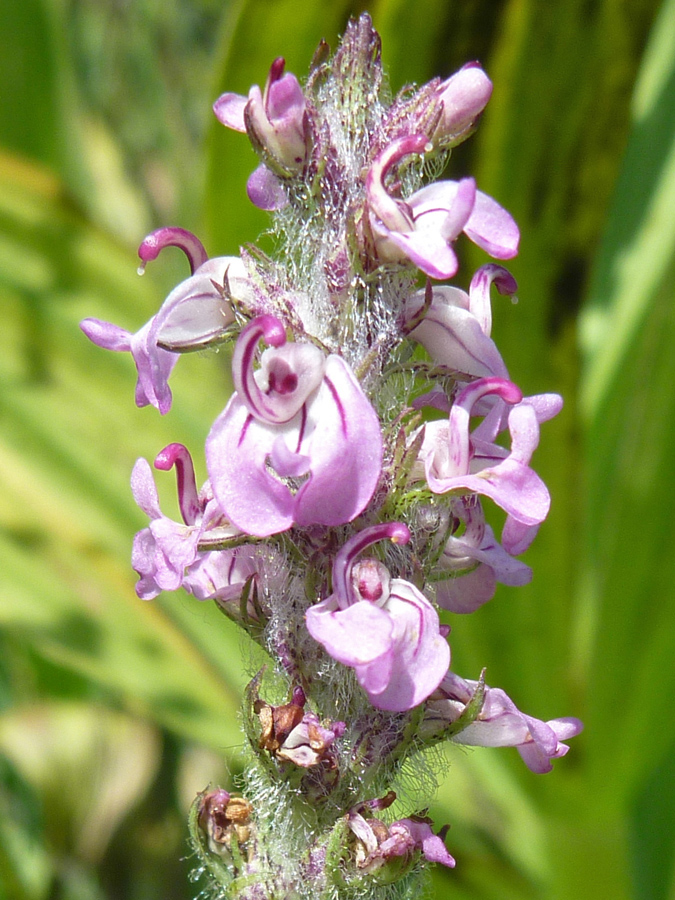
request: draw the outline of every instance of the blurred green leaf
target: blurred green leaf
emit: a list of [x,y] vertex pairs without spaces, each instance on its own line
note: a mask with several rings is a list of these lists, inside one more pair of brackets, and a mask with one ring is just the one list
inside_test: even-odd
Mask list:
[[675,745],[671,745],[661,762],[650,774],[634,803],[631,821],[631,841],[634,879],[636,884],[636,893],[638,900],[670,900],[675,879],[675,799]]
[[0,900],[43,900],[49,889],[52,868],[48,854],[43,844],[43,821],[41,804],[33,787],[22,775],[16,766],[4,754],[0,755]]
[[[675,458],[675,307],[672,288],[675,269],[675,3],[668,0],[657,20],[634,97],[634,126],[597,263],[585,316],[586,354],[582,399],[588,430],[588,538],[584,602],[590,627],[592,681],[589,685],[589,762],[597,794],[605,803],[624,803],[675,739],[675,723],[661,715],[663,697],[675,695],[675,629],[675,592],[672,587],[675,574],[675,527],[664,490],[671,489]],[[610,786],[605,779],[606,761],[611,756],[615,775]],[[616,709],[621,708],[621,724],[616,721]]]
[[[618,164],[617,150],[624,144],[629,125],[625,103],[639,63],[641,48],[656,2],[635,3],[629,12],[610,0],[592,5],[579,1],[551,3],[544,17],[535,1],[504,3],[494,43],[485,64],[496,87],[477,134],[466,144],[475,146],[476,159],[470,167],[480,186],[513,213],[521,230],[520,256],[508,263],[519,283],[517,307],[495,295],[493,334],[513,379],[528,394],[554,390],[564,397],[565,407],[557,418],[543,425],[533,465],[551,490],[552,510],[525,559],[534,569],[533,583],[521,589],[500,589],[495,601],[462,626],[473,642],[468,660],[474,672],[488,662],[488,680],[508,688],[517,703],[543,717],[578,708],[582,683],[570,660],[570,635],[574,633],[580,520],[584,486],[584,463],[577,404],[580,371],[575,316],[583,297],[591,251],[598,244]],[[487,261],[486,255],[472,248],[469,257],[473,266]],[[458,624],[457,654],[461,643]]]
[[58,143],[61,108],[58,93],[58,64],[55,52],[53,26],[46,5],[40,0],[9,0],[3,7],[3,27],[0,42],[0,73],[4,87],[0,97],[0,142],[14,151],[48,164],[55,168],[59,167]]
[[51,703],[19,708],[0,717],[0,746],[28,782],[39,789],[45,822],[53,852],[65,855],[69,847],[75,847],[78,857],[93,862],[100,860],[121,820],[145,796],[158,768],[160,743],[155,729],[148,723],[93,704],[71,703]]
[[[162,419],[153,409],[137,410],[133,404],[134,369],[129,357],[101,352],[84,338],[76,323],[86,313],[116,320],[136,330],[157,306],[161,295],[149,276],[139,279],[133,258],[71,208],[59,180],[41,170],[6,156],[0,179],[0,216],[7,255],[14,267],[5,266],[0,281],[5,330],[0,372],[5,388],[0,396],[0,555],[5,575],[0,601],[0,623],[11,635],[20,636],[44,656],[84,674],[134,709],[194,739],[219,748],[241,744],[235,709],[244,674],[233,666],[241,639],[217,611],[183,610],[180,595],[145,604],[135,597],[129,559],[132,533],[146,523],[130,496],[128,477],[135,458],[143,452],[151,458],[173,438],[201,447],[209,424],[225,400],[227,385],[217,354],[207,359],[188,360],[177,380],[194,399],[191,407]],[[209,372],[214,391],[204,394],[204,374]]]
[[40,0],[8,0],[3,6],[3,26],[0,36],[0,72],[3,88],[0,98],[0,146],[46,166],[61,176],[71,191],[85,202],[92,185],[82,148],[82,138],[77,92],[67,48],[62,18],[62,4]]

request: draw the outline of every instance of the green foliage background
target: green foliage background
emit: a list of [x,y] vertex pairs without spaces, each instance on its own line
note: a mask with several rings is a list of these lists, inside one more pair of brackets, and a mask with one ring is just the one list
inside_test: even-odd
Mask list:
[[[238,697],[252,663],[250,650],[214,609],[177,594],[143,604],[134,595],[129,559],[131,537],[145,522],[129,495],[132,462],[178,439],[198,451],[229,390],[226,357],[215,354],[181,360],[173,384],[177,403],[166,418],[134,407],[132,361],[94,348],[78,331],[78,320],[92,315],[136,329],[186,270],[177,250],[137,277],[135,248],[146,232],[163,223],[197,230],[212,255],[228,253],[266,228],[266,216],[246,202],[243,185],[255,162],[244,138],[216,126],[209,105],[223,89],[247,92],[279,54],[302,76],[321,36],[331,42],[361,5],[329,0],[0,0],[0,613],[0,897],[9,900],[145,900],[194,897],[183,822],[191,797],[210,782],[229,783],[241,766]],[[480,186],[516,214],[522,233],[522,252],[512,267],[520,285],[518,307],[496,301],[494,334],[514,378],[528,394],[552,389],[565,395],[565,411],[545,428],[535,464],[552,489],[553,510],[528,556],[536,577],[526,589],[503,589],[490,605],[454,624],[454,667],[469,677],[488,665],[488,678],[536,716],[580,715],[587,729],[551,776],[533,776],[512,751],[451,749],[431,814],[453,825],[447,842],[459,861],[455,872],[433,874],[438,896],[469,900],[675,900],[675,796],[675,528],[671,508],[675,494],[675,0],[376,0],[368,7],[381,34],[392,87],[451,73],[468,59],[481,59],[496,87],[479,131],[451,160],[451,174],[476,173]],[[477,251],[464,247],[466,266],[482,263]]]

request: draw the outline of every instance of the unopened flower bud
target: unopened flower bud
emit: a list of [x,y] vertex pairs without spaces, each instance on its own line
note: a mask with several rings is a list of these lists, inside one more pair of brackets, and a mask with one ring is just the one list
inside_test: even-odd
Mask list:
[[278,175],[296,174],[301,171],[307,156],[304,95],[296,77],[290,73],[283,74],[284,60],[280,58],[273,63],[263,92],[257,86],[253,86],[249,94],[249,101],[244,111],[244,118],[249,137],[266,159],[271,156],[271,164],[279,166]]
[[473,131],[479,116],[489,101],[492,91],[492,83],[480,66],[476,63],[469,63],[449,78],[439,86],[438,93],[443,106],[442,115],[432,137],[434,144],[445,146],[455,146],[467,138]]
[[283,57],[273,61],[263,92],[257,84],[251,87],[248,98],[232,93],[225,93],[214,103],[214,112],[221,123],[228,127],[241,132],[247,132],[256,150],[277,176],[288,177],[301,172],[307,157],[307,135],[304,94],[296,77],[290,73],[283,74],[285,63]]

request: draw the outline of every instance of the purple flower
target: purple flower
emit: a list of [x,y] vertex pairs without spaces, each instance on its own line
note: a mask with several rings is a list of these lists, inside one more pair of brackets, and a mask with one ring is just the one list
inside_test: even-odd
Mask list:
[[432,141],[444,147],[456,145],[468,137],[475,127],[476,121],[490,99],[492,92],[492,83],[488,77],[477,62],[467,64],[439,85],[437,93],[443,105],[441,118],[432,136]]
[[[247,533],[263,537],[284,531],[295,525],[340,525],[355,519],[370,501],[381,474],[382,446],[379,419],[348,365],[338,355],[326,355],[310,343],[287,343],[283,323],[271,316],[260,316],[248,324],[242,331],[233,354],[233,376],[235,393],[208,435],[206,446],[207,464],[213,491],[228,520]],[[262,354],[260,370],[252,369],[256,348],[261,337],[272,346]]]
[[[140,599],[153,599],[163,590],[175,590],[183,585],[200,599],[209,599],[215,596],[228,597],[228,589],[233,587],[239,594],[244,583],[255,571],[252,560],[236,550],[219,552],[215,561],[211,559],[213,553],[206,553],[203,558],[198,551],[199,541],[205,537],[224,539],[238,533],[223,518],[219,506],[212,498],[208,484],[198,494],[196,486],[193,463],[188,450],[181,444],[174,443],[166,447],[155,459],[155,468],[167,470],[175,466],[177,474],[179,505],[184,523],[175,522],[162,514],[151,469],[146,459],[139,459],[133,469],[131,483],[134,498],[139,506],[151,519],[150,525],[135,535],[132,553],[132,566],[141,577],[135,589]],[[218,567],[218,576],[214,578],[213,565]]]
[[376,257],[383,262],[402,262],[409,259],[430,277],[438,279],[450,278],[456,274],[458,263],[452,244],[462,231],[475,243],[495,258],[507,259],[517,255],[519,236],[518,228],[511,216],[491,198],[476,189],[474,180],[469,178],[458,181],[440,181],[422,188],[404,201],[391,196],[384,184],[387,173],[407,155],[424,153],[430,147],[424,135],[410,135],[393,141],[376,158],[366,178],[367,214]]
[[[552,770],[551,760],[564,756],[570,748],[563,741],[575,736],[583,730],[583,723],[575,717],[564,717],[544,722],[520,712],[503,690],[485,686],[482,707],[474,721],[452,737],[453,741],[467,745],[493,747],[515,746],[526,765],[535,773],[542,774]],[[477,690],[482,687],[480,682],[463,679],[449,671],[427,706],[429,720],[449,724],[457,720]]]
[[491,323],[490,286],[494,283],[501,294],[513,295],[517,288],[515,280],[503,267],[488,263],[474,274],[468,294],[460,289],[445,285],[417,292],[410,297],[406,304],[406,321],[412,326],[421,315],[421,320],[410,332],[410,336],[422,344],[435,362],[455,371],[474,378],[493,376],[508,378],[508,372],[500,354],[490,337]]
[[[235,607],[231,601],[238,601],[247,582],[265,568],[264,559],[255,547],[245,545],[232,549],[201,552],[197,553],[194,561],[186,570],[183,578],[182,587],[200,601],[213,600],[233,618],[238,619],[240,615],[239,604]],[[249,599],[246,613],[248,618],[255,621],[259,618],[255,608]],[[221,534],[225,537],[225,529],[221,529]]]
[[[539,439],[539,423],[535,407],[522,399],[522,393],[515,384],[500,378],[482,378],[465,387],[456,398],[447,421],[437,421],[426,424],[424,441],[420,455],[424,463],[427,482],[433,493],[442,494],[451,492],[461,495],[478,494],[488,496],[522,526],[530,527],[540,524],[548,514],[550,498],[544,483],[528,465]],[[479,429],[470,434],[470,419],[480,401],[493,395],[511,407],[508,416],[508,426],[511,436],[511,451],[476,436]]]
[[189,259],[193,274],[171,292],[156,315],[135,334],[115,325],[94,318],[85,319],[80,326],[86,335],[97,345],[110,350],[131,352],[137,369],[136,403],[140,408],[152,403],[163,415],[171,408],[172,395],[167,381],[180,353],[201,348],[220,339],[235,319],[228,298],[233,297],[245,304],[253,300],[252,287],[243,263],[238,257],[218,257],[208,260],[200,242],[188,232],[175,228],[166,228],[153,233],[144,240],[139,250],[143,264],[156,256],[165,246],[177,246],[184,250]]
[[304,94],[296,77],[289,73],[283,74],[285,60],[279,57],[272,64],[263,93],[256,84],[250,89],[248,97],[230,93],[223,94],[214,104],[215,115],[222,124],[234,130],[247,133],[264,164],[258,167],[248,180],[247,190],[250,200],[262,209],[271,210],[283,207],[288,201],[278,177],[290,177],[302,171],[307,155],[307,132]]
[[[395,880],[413,863],[420,850],[428,861],[440,863],[453,869],[455,861],[446,848],[442,837],[433,833],[430,820],[422,815],[395,821],[387,827],[382,821],[371,816],[363,816],[358,807],[348,813],[347,821],[349,828],[356,839],[354,856],[357,868],[370,874],[378,873],[378,880]],[[385,867],[391,870],[388,874]]]
[[415,850],[421,851],[427,861],[441,864],[453,869],[455,861],[446,848],[443,838],[432,831],[430,820],[421,816],[395,821],[389,828],[390,840],[383,842],[379,849],[384,853],[393,852],[396,841],[400,847],[403,843],[412,842]]
[[307,629],[333,658],[355,670],[358,681],[375,707],[393,711],[409,710],[421,703],[439,685],[450,657],[450,648],[441,632],[438,616],[432,605],[411,583],[399,578],[392,579],[384,564],[372,559],[357,562],[357,557],[367,546],[387,538],[396,543],[407,543],[411,534],[402,523],[385,523],[366,528],[347,541],[335,558],[333,569],[333,594],[309,609],[306,614]]
[[449,536],[438,564],[440,570],[453,576],[436,584],[436,600],[441,607],[456,613],[468,613],[473,612],[493,597],[498,583],[514,586],[521,586],[531,582],[532,572],[529,566],[515,559],[497,542],[490,526],[486,524],[482,508],[477,497],[454,501],[453,512],[464,524],[464,532],[460,537]]

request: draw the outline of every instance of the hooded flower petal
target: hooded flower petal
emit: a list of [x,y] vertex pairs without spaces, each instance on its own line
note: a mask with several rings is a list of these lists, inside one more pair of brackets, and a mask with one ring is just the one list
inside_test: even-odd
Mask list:
[[410,135],[393,140],[375,160],[366,178],[368,221],[377,255],[382,261],[401,262],[409,259],[431,278],[443,279],[453,277],[457,270],[457,259],[451,245],[463,231],[476,243],[496,258],[507,259],[517,255],[519,231],[512,217],[491,198],[477,190],[472,178],[459,181],[442,181],[431,184],[414,193],[404,201],[392,198],[385,187],[385,178],[388,172],[406,156],[425,152],[429,147],[424,135]]
[[[443,666],[450,657],[450,648],[441,633],[438,616],[430,602],[410,583],[402,579],[389,579],[389,573],[378,563],[384,578],[378,583],[371,561],[356,562],[357,555],[371,543],[387,538],[404,543],[410,538],[407,529],[398,522],[368,527],[349,540],[338,554],[333,567],[334,594],[307,610],[306,619],[309,632],[334,658],[355,670],[359,682],[376,708],[402,712],[420,704],[437,686],[444,673]],[[360,577],[360,566],[367,566],[365,578]]]
[[[422,344],[434,361],[450,369],[473,378],[479,378],[493,375],[503,378],[508,378],[507,369],[493,341],[483,329],[482,324],[469,308],[470,298],[463,290],[449,286],[434,287],[430,305],[420,324],[411,331],[410,336]],[[419,291],[410,298],[406,305],[406,318],[410,320],[423,308],[425,301],[425,291]]]
[[[265,536],[283,531],[295,524],[305,526],[313,524],[336,525],[353,520],[369,502],[379,479],[382,457],[382,442],[379,419],[347,364],[337,355],[326,357],[311,344],[285,344],[285,332],[279,321],[269,316],[256,319],[242,330],[232,362],[236,392],[213,427],[207,441],[207,463],[214,492],[227,518],[247,533]],[[263,354],[261,369],[255,373],[252,366],[256,343],[262,335],[274,347]]]

